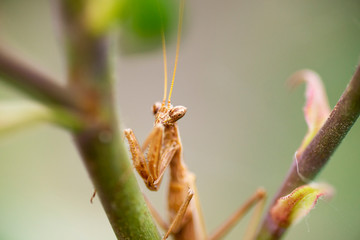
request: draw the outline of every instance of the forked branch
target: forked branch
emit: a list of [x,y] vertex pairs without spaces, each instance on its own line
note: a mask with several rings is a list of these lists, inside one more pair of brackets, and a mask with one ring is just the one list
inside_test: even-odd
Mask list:
[[77,1],[67,0],[62,0],[60,5],[61,11],[61,19],[67,50],[68,77],[69,85],[83,94],[86,100],[86,110],[83,114],[95,124],[89,124],[84,130],[73,135],[78,148],[105,211],[116,235],[117,239],[160,239],[159,234],[140,191],[131,166],[126,149],[119,133],[113,99],[112,58],[116,52],[111,46],[108,35],[94,36],[87,28],[81,17],[88,1],[81,0]]

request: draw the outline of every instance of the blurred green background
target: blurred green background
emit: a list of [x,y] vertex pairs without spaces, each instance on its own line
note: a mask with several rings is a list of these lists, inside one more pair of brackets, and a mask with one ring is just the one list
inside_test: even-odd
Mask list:
[[[313,69],[323,77],[331,106],[335,104],[346,86],[358,63],[360,50],[360,4],[357,0],[339,1],[324,0],[312,1],[246,1],[232,0],[224,1],[186,1],[186,15],[181,45],[179,63],[173,96],[173,104],[187,106],[187,115],[179,122],[184,149],[185,161],[197,177],[198,188],[208,231],[212,231],[250,195],[259,186],[265,187],[270,196],[274,194],[287,172],[294,154],[307,130],[302,111],[304,87],[290,93],[285,86],[285,80],[295,71],[305,68]],[[42,125],[0,137],[0,239],[8,240],[77,239],[116,239],[97,198],[92,206],[89,202],[93,188],[70,137],[66,132],[48,125]],[[336,194],[330,203],[321,201],[305,220],[290,229],[285,239],[360,239],[360,193],[359,188],[360,150],[359,145],[360,124],[356,123],[353,128],[319,176],[318,181],[328,182],[336,188]],[[0,0],[0,41],[20,53],[27,59],[58,78],[64,85],[66,73],[61,38],[55,16],[56,6],[47,0]],[[122,127],[132,127],[141,143],[152,128],[153,120],[150,108],[155,101],[161,100],[163,88],[162,51],[158,49],[144,53],[121,54],[117,66],[117,99]],[[146,190],[141,180],[140,186],[161,213],[166,218],[166,178],[161,191],[154,193]],[[0,82],[0,100],[16,99],[24,97]],[[247,224],[242,221],[225,239],[240,239]],[[175,41],[168,41],[168,58],[172,69],[175,50]]]

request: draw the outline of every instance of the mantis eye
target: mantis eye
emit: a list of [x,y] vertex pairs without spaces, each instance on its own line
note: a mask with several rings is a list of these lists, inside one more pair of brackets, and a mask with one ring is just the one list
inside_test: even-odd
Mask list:
[[183,106],[177,106],[173,108],[169,111],[169,116],[170,118],[168,122],[170,123],[174,123],[178,120],[184,116],[187,110],[187,108]]
[[156,115],[159,110],[161,107],[161,103],[159,102],[157,102],[153,104],[152,109],[154,115]]

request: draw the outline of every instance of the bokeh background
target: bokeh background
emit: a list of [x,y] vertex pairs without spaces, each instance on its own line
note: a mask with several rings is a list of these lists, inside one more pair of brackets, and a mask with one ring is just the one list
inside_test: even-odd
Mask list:
[[[360,48],[360,4],[357,0],[338,1],[328,0],[306,1],[244,1],[188,0],[186,4],[186,14],[178,69],[173,96],[173,104],[186,106],[189,113],[179,122],[184,149],[184,156],[190,170],[196,174],[200,198],[208,231],[212,231],[249,196],[260,186],[265,187],[271,198],[282,181],[291,163],[294,152],[298,147],[307,129],[302,113],[304,87],[291,92],[285,86],[286,79],[295,71],[305,68],[313,69],[322,76],[328,93],[330,104],[334,106],[349,81],[359,60]],[[92,206],[89,202],[93,188],[70,136],[66,132],[48,125],[41,125],[0,137],[0,239],[8,240],[77,239],[116,239],[97,198]],[[317,180],[327,182],[336,188],[336,194],[330,203],[321,200],[308,217],[289,231],[285,239],[360,239],[360,192],[359,188],[360,150],[360,124],[356,123]],[[66,73],[61,38],[55,18],[56,9],[50,1],[42,0],[25,1],[19,0],[0,0],[0,41],[15,50],[29,60],[65,83]],[[144,53],[120,54],[118,65],[117,100],[122,127],[132,127],[141,143],[151,130],[153,119],[150,108],[154,102],[161,100],[163,88],[162,54],[160,49]],[[164,217],[166,217],[166,178],[161,189],[158,193],[148,192],[140,181],[140,186]],[[24,96],[0,82],[0,100],[19,99]],[[246,223],[242,221],[225,239],[241,239]],[[175,55],[175,43],[173,35],[168,44],[170,69]]]

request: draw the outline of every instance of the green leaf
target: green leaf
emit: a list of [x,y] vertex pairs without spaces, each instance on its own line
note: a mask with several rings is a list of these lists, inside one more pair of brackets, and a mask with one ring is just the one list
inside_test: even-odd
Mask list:
[[171,33],[176,32],[177,26],[178,9],[177,2],[165,0],[126,0],[120,19],[119,20],[121,24],[121,33],[120,46],[123,53],[127,54],[140,52],[155,49],[161,47],[161,33],[163,30],[168,37]]
[[275,205],[271,208],[270,213],[274,221],[279,227],[286,228],[293,224],[297,223],[313,209],[319,198],[324,196],[328,198],[332,196],[334,191],[332,187],[326,184],[311,183],[311,184],[301,186],[292,191],[290,194],[285,196],[278,199]]
[[121,17],[124,8],[128,0],[101,0],[103,1],[95,0],[88,0],[86,5],[85,14],[85,22],[90,30],[93,34],[98,35],[103,33],[110,28],[116,24]]

